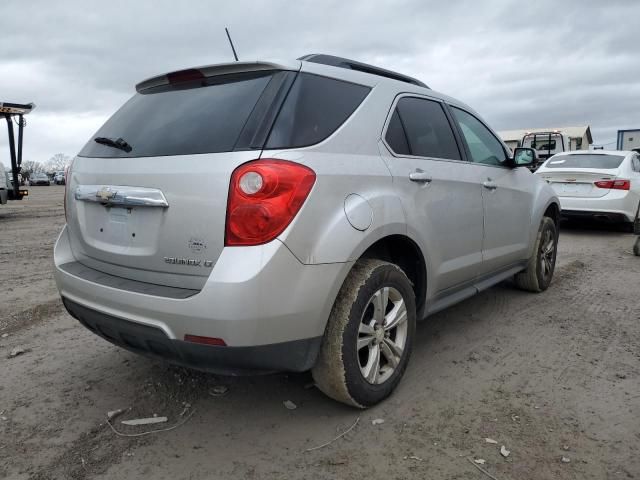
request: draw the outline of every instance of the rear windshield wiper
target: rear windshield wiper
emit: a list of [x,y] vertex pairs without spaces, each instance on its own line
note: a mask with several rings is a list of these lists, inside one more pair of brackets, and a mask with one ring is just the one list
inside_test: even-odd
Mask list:
[[122,138],[113,139],[106,137],[97,137],[93,139],[97,143],[115,148],[120,149],[128,153],[132,151],[131,145]]

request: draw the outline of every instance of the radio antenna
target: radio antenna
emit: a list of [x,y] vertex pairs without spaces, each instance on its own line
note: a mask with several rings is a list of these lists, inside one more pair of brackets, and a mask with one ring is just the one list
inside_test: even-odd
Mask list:
[[229,31],[227,27],[225,27],[225,31],[232,50],[235,60],[236,61],[238,61],[238,57],[231,38]]

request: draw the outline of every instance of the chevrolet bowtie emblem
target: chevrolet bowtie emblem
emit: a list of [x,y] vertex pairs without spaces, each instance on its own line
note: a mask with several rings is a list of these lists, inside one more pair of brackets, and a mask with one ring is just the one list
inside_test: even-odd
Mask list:
[[104,187],[97,191],[96,196],[97,198],[101,200],[102,203],[107,203],[113,198],[116,196],[117,192],[112,190],[110,187]]

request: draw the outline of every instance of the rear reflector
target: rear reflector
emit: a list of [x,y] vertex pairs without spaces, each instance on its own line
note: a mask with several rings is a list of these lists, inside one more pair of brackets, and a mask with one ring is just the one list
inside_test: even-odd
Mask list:
[[184,337],[184,341],[201,344],[215,346],[227,346],[223,339],[210,337],[192,335],[186,334]]
[[594,183],[596,187],[601,188],[607,189],[630,190],[630,180],[605,180],[601,181],[597,181]]

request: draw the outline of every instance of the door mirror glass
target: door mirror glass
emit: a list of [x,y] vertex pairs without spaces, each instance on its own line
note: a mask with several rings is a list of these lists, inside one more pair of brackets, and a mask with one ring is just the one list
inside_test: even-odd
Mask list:
[[515,167],[524,166],[530,166],[534,165],[537,160],[537,154],[535,150],[531,148],[516,148],[513,155],[514,163]]

